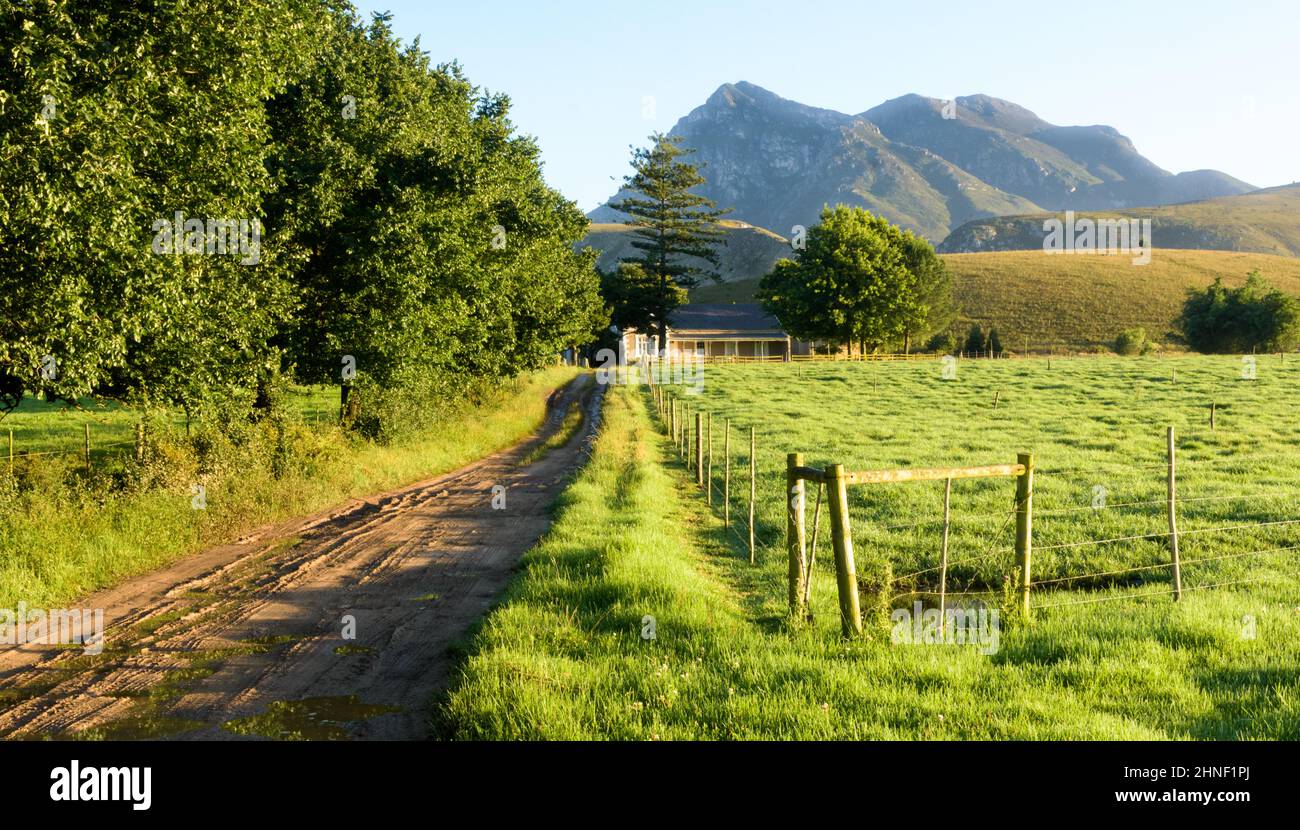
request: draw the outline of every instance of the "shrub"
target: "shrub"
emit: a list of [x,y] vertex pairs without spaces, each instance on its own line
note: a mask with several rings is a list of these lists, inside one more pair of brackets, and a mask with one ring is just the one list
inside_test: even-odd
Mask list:
[[953,333],[949,331],[940,333],[933,336],[927,343],[926,350],[930,352],[944,354],[952,354],[959,350],[958,337]]
[[1001,354],[1003,350],[1000,340],[1000,336],[996,328],[991,328],[988,334],[986,345],[986,349],[991,351],[994,356]]
[[1258,271],[1252,271],[1243,286],[1234,289],[1224,286],[1220,277],[1204,290],[1190,290],[1177,324],[1183,338],[1192,348],[1205,353],[1245,353],[1253,351],[1271,352],[1293,350],[1300,342],[1300,300],[1284,293],[1267,283]]
[[1115,340],[1114,351],[1121,355],[1136,355],[1144,353],[1149,346],[1144,328],[1138,327],[1123,330]]
[[969,353],[979,354],[984,352],[987,347],[985,338],[981,326],[977,323],[973,323],[970,329],[963,350]]

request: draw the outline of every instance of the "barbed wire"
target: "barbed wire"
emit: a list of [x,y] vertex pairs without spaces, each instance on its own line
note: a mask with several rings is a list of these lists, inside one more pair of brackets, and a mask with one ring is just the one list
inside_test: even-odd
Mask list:
[[[1117,601],[1125,601],[1154,596],[1162,596],[1175,593],[1175,588],[1167,588],[1143,593],[1084,599],[1033,605],[1029,606],[1034,610]],[[1276,574],[1267,574],[1260,577],[1183,587],[1183,592],[1236,585],[1256,583],[1278,578]]]
[[[1046,510],[1035,510],[1033,515],[1036,519],[1040,517],[1087,511],[1102,512],[1111,509],[1138,506],[1164,506],[1168,504],[1168,498],[1145,501],[1110,503],[1096,507],[1089,505],[1084,505],[1068,508],[1062,508]],[[1278,492],[1276,493],[1259,493],[1230,496],[1220,496],[1185,498],[1175,498],[1175,504],[1191,504],[1221,501],[1243,501],[1255,499],[1283,498],[1287,497],[1296,498],[1295,494]]]
[[[1168,506],[1169,498],[1157,498],[1107,504],[1103,506],[1083,505],[1034,511],[1036,518],[1134,508]],[[1172,568],[1172,561],[1039,580],[1029,583],[1032,588]],[[1293,494],[1281,490],[1241,494],[1174,498],[1174,506],[1294,498]],[[1037,546],[1036,551],[1068,550],[1091,546],[1168,538],[1174,533],[1166,531]],[[1033,604],[1031,608],[1040,609],[1136,599],[1173,593],[1172,587],[1152,591]],[[1186,567],[1226,560],[1259,557],[1300,551],[1300,544],[1182,560],[1181,566]],[[1204,534],[1288,526],[1300,523],[1300,519],[1282,519],[1274,521],[1237,524],[1179,530],[1179,538]],[[1168,470],[1168,461],[1159,463],[1036,469],[1036,473],[1050,476],[1076,472],[1096,473],[1100,470]],[[1015,509],[971,512],[948,515],[947,522],[969,522],[1004,517],[994,537],[1004,532],[1016,515]],[[967,589],[958,591],[914,589],[892,595],[889,602],[910,596],[996,596],[1003,592],[996,589]],[[748,521],[742,509],[740,514],[726,523],[726,528],[744,546],[749,541],[741,532],[753,533],[755,547],[773,545],[776,541],[759,539],[756,527]],[[881,525],[859,515],[860,523],[873,529],[891,532],[938,526],[945,522],[943,518]],[[999,545],[978,555],[948,562],[950,569],[981,562],[1012,553],[1011,547]],[[1268,581],[1277,575],[1268,574],[1258,577],[1203,584],[1182,588],[1191,591]],[[678,454],[685,460],[693,458],[690,446],[683,451],[682,442],[671,431],[669,422],[659,414],[666,438],[673,441]],[[779,462],[779,454],[741,454],[735,456],[739,469],[757,463],[760,457],[771,455],[773,463]],[[711,495],[717,493],[726,512],[726,494],[710,470],[704,489]],[[911,579],[942,570],[942,564],[893,577],[894,582]],[[730,423],[744,433],[748,426]],[[693,469],[698,460],[688,464]]]

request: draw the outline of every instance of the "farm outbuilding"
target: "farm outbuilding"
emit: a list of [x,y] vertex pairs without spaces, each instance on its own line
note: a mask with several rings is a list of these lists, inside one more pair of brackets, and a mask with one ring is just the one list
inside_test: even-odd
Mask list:
[[[690,304],[677,308],[669,317],[667,352],[670,359],[688,356],[707,359],[788,359],[791,354],[808,354],[808,344],[793,338],[785,332],[777,319],[763,310],[759,304]],[[624,353],[629,362],[654,354],[657,349],[658,332],[630,329],[622,333]]]

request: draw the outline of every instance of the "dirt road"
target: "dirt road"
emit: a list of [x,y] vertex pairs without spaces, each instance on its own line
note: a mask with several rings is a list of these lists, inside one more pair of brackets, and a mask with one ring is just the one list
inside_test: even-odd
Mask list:
[[[77,602],[76,608],[103,608],[108,640],[102,654],[92,656],[79,647],[7,646],[0,654],[0,736],[7,738],[73,737],[234,739],[244,736],[327,738],[416,739],[429,736],[428,707],[435,692],[446,685],[453,662],[447,650],[488,610],[507,583],[519,558],[549,527],[551,503],[584,458],[598,419],[602,389],[586,375],[552,396],[546,425],[528,440],[448,474],[370,500],[358,501],[313,517],[264,528],[232,544],[210,549]],[[571,407],[580,407],[582,422],[568,442],[543,452],[566,434],[564,420]]]

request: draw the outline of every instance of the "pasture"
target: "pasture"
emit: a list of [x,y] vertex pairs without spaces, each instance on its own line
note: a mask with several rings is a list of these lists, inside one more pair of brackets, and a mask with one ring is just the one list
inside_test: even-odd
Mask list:
[[[955,380],[942,380],[940,362],[707,366],[701,394],[680,399],[714,417],[711,505],[687,474],[644,386],[615,388],[593,464],[566,497],[553,535],[526,558],[524,571],[469,651],[463,680],[441,711],[448,734],[470,737],[777,738],[1222,738],[1300,738],[1300,615],[1297,570],[1300,536],[1300,429],[1293,417],[1300,358],[1257,357],[1255,381],[1242,378],[1240,357],[1038,359],[960,362]],[[853,486],[848,497],[860,584],[876,604],[861,639],[842,640],[827,528],[823,523],[812,581],[810,622],[790,620],[786,607],[785,453],[800,450],[811,467],[838,462],[853,470],[1013,463],[1019,450],[1036,454],[1033,609],[1029,622],[1008,611],[1002,580],[1015,571],[1011,521],[1015,484],[1009,479],[958,481],[953,484],[948,590],[1003,610],[997,649],[897,642],[888,614],[920,599],[930,607],[941,534],[943,482]],[[1165,512],[1165,426],[1176,427],[1184,597],[1171,599]],[[748,494],[748,428],[753,425],[757,444],[757,562],[750,565],[744,524]],[[732,428],[732,527],[721,526],[722,428]],[[645,616],[655,618],[656,638],[642,636]],[[1209,430],[1210,402],[1217,403],[1216,429]]]

